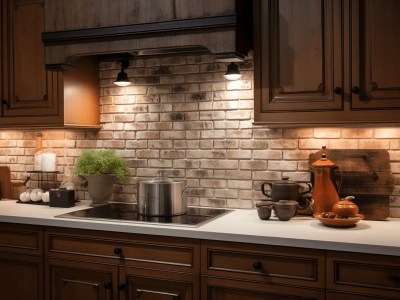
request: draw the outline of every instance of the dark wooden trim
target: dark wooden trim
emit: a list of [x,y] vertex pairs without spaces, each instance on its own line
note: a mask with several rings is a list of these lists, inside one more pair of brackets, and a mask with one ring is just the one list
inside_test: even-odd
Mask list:
[[144,35],[177,32],[181,31],[207,29],[219,28],[237,26],[237,18],[234,14],[228,16],[210,17],[159,22],[138,24],[119,26],[114,26],[99,28],[94,28],[73,30],[52,32],[44,32],[42,35],[42,41],[46,44],[51,44],[77,42],[83,42],[87,40],[113,38],[119,38],[123,37],[138,38]]

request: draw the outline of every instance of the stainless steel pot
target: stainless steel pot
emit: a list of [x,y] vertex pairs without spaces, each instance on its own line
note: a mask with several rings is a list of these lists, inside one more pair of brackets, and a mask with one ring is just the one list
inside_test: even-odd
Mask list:
[[186,193],[187,189],[186,185],[186,181],[173,181],[167,178],[156,178],[152,180],[139,182],[138,195],[138,210],[139,214],[149,216],[168,216],[181,215],[187,213],[187,204]]

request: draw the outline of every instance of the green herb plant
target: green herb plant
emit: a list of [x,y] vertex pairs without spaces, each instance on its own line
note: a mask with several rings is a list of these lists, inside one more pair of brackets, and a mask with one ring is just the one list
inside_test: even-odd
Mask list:
[[75,169],[76,174],[80,176],[91,175],[113,175],[116,177],[117,181],[121,183],[126,177],[130,175],[130,171],[127,164],[126,160],[121,156],[117,155],[115,151],[111,149],[99,150],[95,150],[84,150],[82,154],[78,159]]

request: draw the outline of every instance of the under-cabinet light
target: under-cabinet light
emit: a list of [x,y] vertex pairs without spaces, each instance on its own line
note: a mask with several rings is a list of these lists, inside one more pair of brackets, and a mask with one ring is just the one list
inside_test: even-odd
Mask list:
[[131,83],[127,75],[124,70],[129,67],[129,60],[127,59],[125,59],[120,62],[121,66],[121,71],[118,73],[116,81],[114,81],[114,84],[121,87],[127,86],[131,84]]
[[231,80],[237,80],[241,78],[243,76],[240,74],[239,67],[236,63],[232,62],[227,66],[227,70],[224,76],[226,79]]

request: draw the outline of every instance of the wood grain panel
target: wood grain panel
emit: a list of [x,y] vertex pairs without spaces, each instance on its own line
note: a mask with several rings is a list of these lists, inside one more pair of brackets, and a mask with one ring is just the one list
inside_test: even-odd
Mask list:
[[387,109],[400,106],[400,61],[397,56],[400,52],[400,28],[399,24],[400,14],[400,2],[396,0],[391,0],[385,1],[383,6],[381,1],[375,0],[368,0],[364,1],[352,1],[353,23],[352,31],[354,45],[352,55],[353,87],[359,88],[359,93],[352,93],[354,109],[372,109],[376,108]]
[[[117,234],[104,233],[101,235],[90,232],[84,233],[72,230],[58,230],[46,232],[46,247],[47,255],[51,257],[55,257],[114,263],[126,265],[192,272],[199,270],[200,258],[200,251],[199,242],[185,239],[178,242],[164,237]],[[115,248],[120,248],[120,255],[114,252]]]
[[321,290],[307,289],[288,286],[271,285],[263,283],[258,283],[246,281],[241,281],[224,279],[212,277],[202,277],[202,300],[242,300],[246,299],[257,300],[306,300],[325,300],[325,291]]
[[38,226],[32,226],[13,224],[6,223],[2,223],[0,226],[0,251],[4,252],[23,253],[38,255],[43,255],[43,231],[42,227]]
[[261,282],[274,284],[279,283],[315,287],[324,287],[324,255],[323,251],[312,250],[308,251],[295,248],[285,248],[269,246],[260,246],[235,243],[221,243],[208,241],[202,244],[202,273],[212,276],[220,276],[245,280],[261,281]]
[[235,12],[235,0],[221,0],[217,1],[205,0],[128,0],[109,1],[107,0],[89,1],[71,0],[53,0],[45,2],[46,20],[45,32],[70,30],[88,28],[94,28],[114,26],[146,23],[184,19],[197,18],[224,15],[233,15]]
[[355,254],[340,252],[328,252],[327,257],[327,289],[353,293],[395,298],[399,296],[400,290],[400,257],[359,254]]

